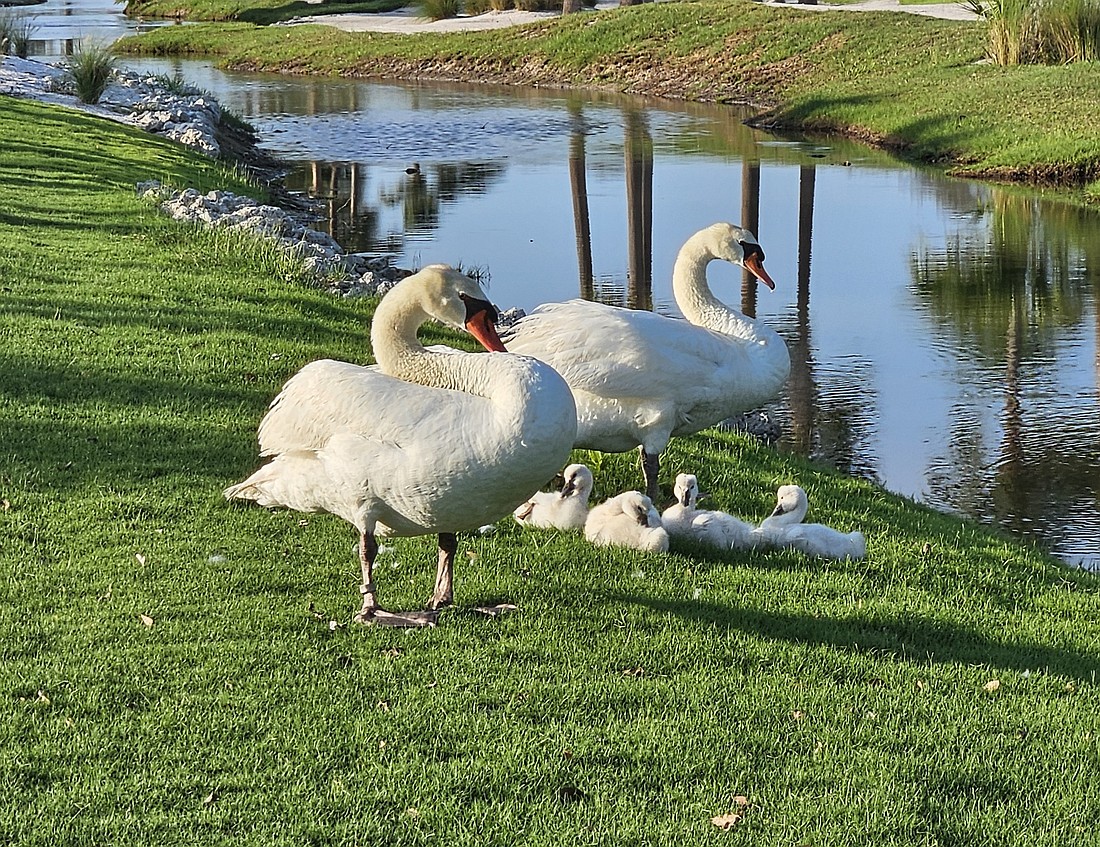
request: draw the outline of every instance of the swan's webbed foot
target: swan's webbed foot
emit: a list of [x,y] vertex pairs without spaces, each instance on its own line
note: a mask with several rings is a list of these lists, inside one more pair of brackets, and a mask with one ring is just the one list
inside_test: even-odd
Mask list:
[[435,626],[439,614],[438,610],[430,609],[418,612],[391,612],[381,608],[377,602],[373,584],[367,583],[359,588],[363,596],[363,601],[361,609],[354,617],[354,622],[362,624],[412,628]]
[[355,617],[355,621],[362,624],[403,628],[423,628],[436,626],[439,613],[433,610],[427,610],[416,612],[391,612],[378,608],[376,608],[369,612],[360,611]]

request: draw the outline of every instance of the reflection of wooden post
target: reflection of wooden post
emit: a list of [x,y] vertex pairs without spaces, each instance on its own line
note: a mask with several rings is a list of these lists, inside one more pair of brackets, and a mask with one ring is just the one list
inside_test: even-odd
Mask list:
[[349,203],[348,202],[349,213],[350,229],[354,229],[354,222],[358,215],[359,174],[360,163],[355,162],[350,165],[350,170]]
[[337,235],[338,187],[338,174],[339,164],[333,163],[330,167],[330,177],[329,184],[330,208],[329,235],[335,239]]
[[816,172],[814,166],[801,166],[800,174],[798,239],[797,322],[797,337],[791,345],[791,370],[788,382],[788,394],[791,413],[791,440],[795,453],[808,456],[812,447],[815,418],[815,386],[813,381],[809,310],[813,210]]
[[1022,433],[1023,424],[1020,377],[1021,348],[1023,344],[1024,310],[1021,297],[1014,293],[1005,342],[1006,379],[1005,384],[1005,407],[1002,423],[1004,432],[1000,460],[997,464],[998,487],[1007,495],[1007,503],[1002,502],[996,510],[1002,515],[1006,510],[1013,523],[1013,529],[1022,529],[1020,519],[1029,513],[1028,503],[1029,487],[1027,483],[1024,444]]
[[578,112],[573,115],[573,130],[570,142],[568,164],[573,206],[574,224],[580,288],[580,296],[584,299],[595,300],[591,236],[586,180],[585,130],[582,117]]
[[653,163],[651,140],[646,126],[637,113],[627,112],[624,145],[628,223],[628,307],[648,310],[652,308],[652,185]]
[[[751,231],[759,240],[760,234],[758,230],[759,222],[760,167],[758,160],[745,158],[742,163],[741,212],[741,225]],[[756,317],[756,278],[747,270],[742,271],[742,297],[741,310],[747,317]]]

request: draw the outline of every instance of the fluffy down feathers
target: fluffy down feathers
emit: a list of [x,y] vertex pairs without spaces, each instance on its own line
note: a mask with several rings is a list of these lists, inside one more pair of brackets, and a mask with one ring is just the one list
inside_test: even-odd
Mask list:
[[662,525],[660,515],[653,506],[651,499],[637,491],[628,491],[613,497],[590,510],[585,526],[585,536],[592,543],[605,546],[621,546],[651,552],[664,552],[668,550],[669,537]]
[[563,484],[560,490],[555,492],[538,492],[517,508],[513,514],[516,521],[522,525],[540,528],[554,528],[566,530],[583,530],[588,514],[588,500],[593,487],[593,478],[589,469],[583,464],[572,464],[563,471]]

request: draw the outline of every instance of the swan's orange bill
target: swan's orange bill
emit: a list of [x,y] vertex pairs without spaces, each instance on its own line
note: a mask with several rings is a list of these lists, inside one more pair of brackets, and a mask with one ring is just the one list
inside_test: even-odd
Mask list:
[[775,284],[765,269],[759,255],[753,253],[746,256],[744,260],[745,267],[762,282],[774,291]]
[[465,325],[467,329],[488,351],[507,352],[496,330],[494,321],[495,311],[490,307],[475,312],[468,317]]

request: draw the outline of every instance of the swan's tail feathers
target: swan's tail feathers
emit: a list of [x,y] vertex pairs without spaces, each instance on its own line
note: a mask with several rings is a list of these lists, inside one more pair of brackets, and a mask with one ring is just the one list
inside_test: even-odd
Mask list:
[[263,507],[272,508],[284,507],[300,511],[313,511],[317,508],[309,483],[317,463],[315,451],[294,451],[280,455],[243,481],[224,489],[223,494],[226,499],[252,501]]

